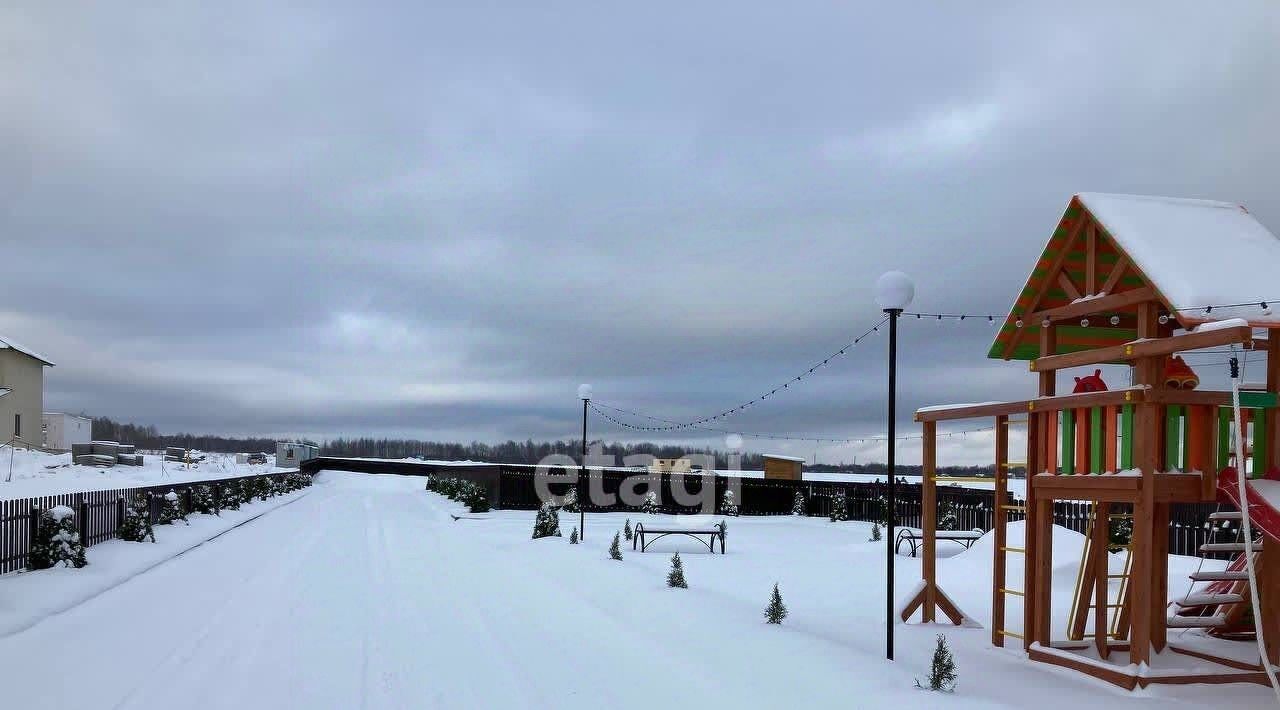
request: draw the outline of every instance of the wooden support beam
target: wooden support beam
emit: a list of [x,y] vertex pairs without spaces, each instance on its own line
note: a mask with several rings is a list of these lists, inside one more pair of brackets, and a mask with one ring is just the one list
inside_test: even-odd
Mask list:
[[1259,558],[1258,575],[1258,590],[1262,609],[1260,614],[1255,614],[1255,619],[1261,619],[1264,626],[1261,631],[1265,638],[1268,658],[1272,664],[1280,664],[1280,544],[1273,539],[1264,536],[1263,550]]
[[1168,563],[1169,543],[1170,503],[1155,501],[1153,511],[1153,520],[1151,566],[1151,610],[1150,635],[1153,649],[1157,654],[1163,651],[1167,643],[1167,635]]
[[1094,615],[1095,637],[1095,648],[1100,657],[1104,660],[1108,659],[1109,649],[1108,599],[1109,595],[1109,538],[1111,506],[1106,502],[1095,503],[1095,521],[1090,542],[1090,546],[1094,588],[1092,591],[1095,602]]
[[[1069,409],[1086,408],[1133,403],[1146,400],[1146,393],[1140,389],[1122,389],[1047,397],[1029,400],[969,405],[937,409],[918,410],[913,417],[920,422],[978,418],[1020,414],[1026,412],[1047,412]],[[1188,396],[1196,392],[1186,392]]]
[[1132,361],[1146,358],[1161,357],[1185,351],[1250,342],[1252,338],[1252,329],[1246,326],[1241,326],[1198,332],[1165,338],[1142,339],[1119,345],[1057,355],[1043,356],[1030,362],[1031,371],[1056,370],[1074,367],[1107,363]]
[[931,623],[935,621],[937,595],[936,562],[936,483],[934,479],[936,474],[936,422],[923,422],[922,429],[922,502],[921,508],[923,540],[922,574],[925,593],[922,610],[922,623]]
[[1069,320],[1085,316],[1114,312],[1131,308],[1140,303],[1157,299],[1157,294],[1149,287],[1139,287],[1122,293],[1096,297],[1049,309],[1034,312],[1024,317],[1024,323],[1039,323],[1047,318],[1053,321]]
[[1121,254],[1120,257],[1114,265],[1110,273],[1104,282],[1098,293],[1111,294],[1123,276],[1129,265],[1129,261],[1127,255]]
[[1078,288],[1073,283],[1068,275],[1065,271],[1058,271],[1057,281],[1060,286],[1072,300],[1079,300],[1083,295]]
[[[1008,416],[1000,415],[995,418],[995,486],[993,508],[993,544],[994,548],[993,571],[992,618],[992,645],[1003,648],[1004,643],[1006,594],[1002,590],[1008,588],[1006,569],[1007,520],[1009,515],[1002,507],[1007,501],[1008,459]],[[1027,458],[1027,466],[1031,466],[1031,459]],[[1031,436],[1030,424],[1027,437]]]
[[[1087,217],[1082,207],[1079,215],[1071,231],[1054,260],[1046,271],[1045,276],[1037,290],[1029,302],[1028,311],[1033,311],[1037,308],[1052,284],[1057,273],[1061,271],[1062,266],[1080,234]],[[1027,329],[1023,328],[1015,330],[1007,342],[1002,355],[1003,359],[1009,359],[1019,343]]]
[[1086,260],[1085,293],[1091,296],[1097,294],[1097,242],[1096,227],[1090,220],[1086,227]]
[[[1267,444],[1266,449],[1266,459],[1263,463],[1262,471],[1266,472],[1280,464],[1280,413],[1273,412],[1266,419],[1265,431],[1263,435]],[[1267,392],[1280,392],[1280,353],[1272,351],[1267,353],[1266,378]]]
[[1051,641],[1052,603],[1053,528],[1053,499],[1044,499],[1033,504],[1028,500],[1028,507],[1035,506],[1036,514],[1033,545],[1036,551],[1035,568],[1036,579],[1035,586],[1035,623],[1033,628],[1035,640],[1047,646]]

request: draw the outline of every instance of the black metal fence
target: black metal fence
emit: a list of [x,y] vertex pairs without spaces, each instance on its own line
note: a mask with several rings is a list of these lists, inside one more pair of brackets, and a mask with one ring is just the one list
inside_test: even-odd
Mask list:
[[75,511],[81,539],[87,547],[117,538],[126,505],[139,496],[151,496],[150,513],[154,522],[159,497],[171,492],[177,493],[184,513],[192,512],[192,488],[206,484],[212,487],[217,503],[221,507],[222,487],[229,482],[261,477],[275,479],[298,471],[284,471],[249,476],[136,487],[77,492],[0,501],[0,574],[26,568],[28,554],[42,511],[64,505]]
[[[588,512],[638,512],[645,494],[655,492],[661,511],[676,514],[703,513],[702,492],[707,484],[714,487],[714,514],[722,514],[724,492],[734,486],[738,515],[792,515],[797,490],[803,495],[805,515],[829,518],[835,496],[845,495],[846,513],[849,520],[884,521],[888,482],[828,482],[726,477],[720,475],[656,473],[633,469],[591,468],[587,476],[590,490],[604,492],[610,505],[593,505],[590,496],[583,502]],[[538,467],[520,464],[456,465],[358,459],[323,458],[304,463],[304,470],[328,469],[424,476],[433,474],[465,478],[484,484],[490,492],[491,505],[499,509],[536,510],[541,504],[535,477]],[[945,484],[937,488],[938,505],[951,511],[956,529],[990,531],[994,525],[994,491]],[[1215,504],[1179,504],[1172,506],[1169,534],[1170,553],[1197,557],[1200,545],[1209,541],[1213,529],[1208,516],[1218,508]],[[922,526],[921,484],[899,481],[897,488],[897,524],[917,528]],[[1088,529],[1092,506],[1087,502],[1057,501],[1054,505],[1054,524],[1085,535]],[[556,481],[547,486],[552,494],[563,495],[576,484],[580,469],[572,466],[543,469]],[[1022,511],[1006,511],[1010,521],[1019,522],[1026,518]],[[1008,493],[1005,504],[1020,505],[1021,501]],[[1123,512],[1124,506],[1113,507],[1113,512]]]

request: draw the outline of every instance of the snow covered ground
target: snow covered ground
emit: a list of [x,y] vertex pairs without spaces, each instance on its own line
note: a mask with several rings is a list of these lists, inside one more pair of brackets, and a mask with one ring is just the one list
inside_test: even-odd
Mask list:
[[144,454],[144,465],[140,467],[119,465],[107,468],[71,464],[71,453],[51,454],[38,451],[0,450],[0,500],[74,492],[162,484],[160,483],[235,477],[284,470],[274,466],[274,455],[269,455],[267,465],[236,464],[233,454],[208,453],[204,461],[188,466],[163,460],[163,456],[156,454]]
[[[728,519],[728,555],[709,555],[698,542],[663,539],[642,555],[625,545],[623,562],[609,560],[606,550],[626,514],[590,514],[584,544],[570,547],[566,538],[530,539],[534,512],[502,511],[454,520],[462,507],[423,490],[420,478],[326,472],[294,501],[22,631],[0,636],[0,666],[7,677],[23,679],[5,689],[6,706],[53,708],[425,708],[900,707],[1107,707],[1122,702],[1136,708],[1271,707],[1270,690],[1255,686],[1168,686],[1129,693],[1075,673],[1029,662],[1017,651],[990,648],[988,630],[899,623],[897,661],[883,659],[885,545],[867,543],[869,525],[784,516]],[[990,544],[986,541],[939,562],[941,586],[967,613],[985,625],[989,619]],[[947,634],[956,655],[960,683],[954,695],[941,696],[914,688],[914,679],[925,675],[937,632]],[[0,599],[27,599],[42,586],[50,590],[91,568],[0,576]],[[1055,570],[1058,603],[1065,604],[1074,581],[1073,534],[1064,532]],[[91,565],[119,565],[148,546],[113,543],[89,549]],[[791,612],[782,626],[765,625],[761,613],[776,581]],[[663,585],[671,551],[681,550],[689,590],[672,590]],[[900,597],[907,596],[919,578],[919,560],[900,556],[896,580]],[[630,515],[632,521],[659,522],[664,516]],[[1183,559],[1174,571],[1177,580],[1194,561]],[[578,516],[560,516],[566,535]],[[12,596],[15,581],[29,586]]]

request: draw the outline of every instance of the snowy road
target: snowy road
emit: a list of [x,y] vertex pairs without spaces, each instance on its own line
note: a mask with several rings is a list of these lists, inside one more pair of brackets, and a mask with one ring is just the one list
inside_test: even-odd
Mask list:
[[[784,707],[933,707],[939,698],[911,686],[923,673],[937,628],[901,626],[899,663],[881,660],[883,597],[875,592],[884,558],[859,529],[790,517],[731,522],[729,556],[685,555],[690,590],[667,590],[662,583],[668,554],[631,554],[621,563],[605,559],[604,550],[622,518],[592,515],[587,543],[573,548],[562,539],[528,540],[532,513],[501,512],[485,520],[452,521],[453,504],[421,490],[421,479],[327,473],[304,497],[30,629],[0,640],[6,708],[335,708]],[[1264,695],[1255,688],[1177,690],[1177,703],[1150,692],[1130,695],[1072,674],[1029,665],[1019,654],[987,648],[985,631],[944,630],[953,636],[961,673],[960,692],[945,699],[949,707],[1017,707],[1033,692],[1054,707],[1131,699],[1136,707],[1190,707],[1230,695],[1235,707],[1251,707]],[[785,626],[766,626],[759,616],[775,578],[793,611]],[[902,585],[918,572],[905,562]],[[804,532],[803,545],[788,530]]]

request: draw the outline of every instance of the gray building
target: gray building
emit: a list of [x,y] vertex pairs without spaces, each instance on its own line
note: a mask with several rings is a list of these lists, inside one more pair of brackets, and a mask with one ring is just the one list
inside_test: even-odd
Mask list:
[[275,466],[289,468],[298,468],[302,462],[318,457],[319,449],[316,445],[294,442],[278,442]]
[[0,441],[5,442],[16,439],[29,445],[43,446],[42,416],[43,410],[43,369],[55,364],[38,353],[22,346],[8,338],[0,336]]

